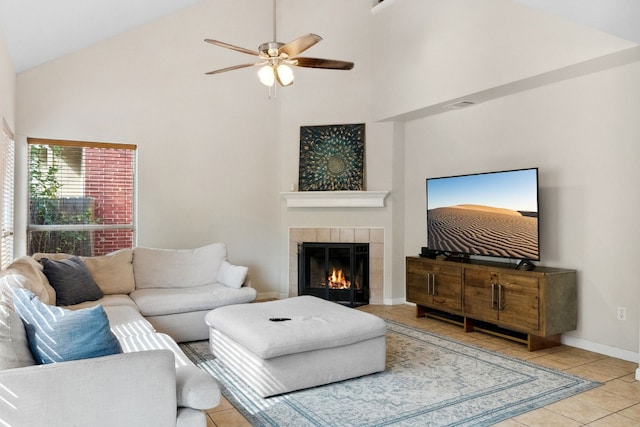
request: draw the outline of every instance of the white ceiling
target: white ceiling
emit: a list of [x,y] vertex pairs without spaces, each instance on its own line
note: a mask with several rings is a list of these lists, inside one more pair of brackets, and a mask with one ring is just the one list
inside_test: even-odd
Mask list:
[[142,25],[200,2],[200,0],[0,0],[0,26],[17,73]]
[[514,0],[521,3],[587,26],[606,32],[618,37],[640,44],[640,1],[636,0]]
[[[0,0],[0,29],[3,34],[16,71],[20,72],[147,23],[195,4],[202,0]],[[518,2],[612,34],[640,44],[640,0],[513,0]]]

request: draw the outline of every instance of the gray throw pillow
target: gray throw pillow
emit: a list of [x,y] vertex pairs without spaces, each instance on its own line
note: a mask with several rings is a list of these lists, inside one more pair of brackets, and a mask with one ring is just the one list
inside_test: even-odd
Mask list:
[[93,301],[102,298],[104,295],[94,280],[91,274],[86,266],[80,258],[76,256],[69,257],[71,258],[56,261],[45,258],[39,260],[43,266],[43,271],[49,282],[56,292],[56,305],[61,306],[65,306],[77,304],[87,301]]

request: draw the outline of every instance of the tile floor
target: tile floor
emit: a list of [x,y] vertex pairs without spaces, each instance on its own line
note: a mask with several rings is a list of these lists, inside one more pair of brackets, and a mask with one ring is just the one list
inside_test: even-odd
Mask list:
[[[437,320],[415,317],[415,307],[408,305],[387,306],[375,305],[367,305],[359,309],[382,317],[477,345],[485,348],[548,367],[600,382],[601,386],[583,393],[526,413],[497,424],[498,427],[575,426],[611,427],[624,426],[640,426],[640,382],[635,380],[635,372],[637,364],[566,346],[561,346],[535,352],[527,352],[524,345],[478,332],[464,333],[460,327]],[[250,426],[250,423],[223,398],[222,404],[207,412],[208,427],[233,427]]]

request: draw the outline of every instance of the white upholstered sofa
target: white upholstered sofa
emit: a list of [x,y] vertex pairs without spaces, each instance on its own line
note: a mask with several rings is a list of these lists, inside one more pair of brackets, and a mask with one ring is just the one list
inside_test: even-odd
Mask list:
[[[80,258],[103,295],[73,305],[59,304],[55,311],[79,313],[102,308],[108,319],[108,325],[123,353],[84,359],[37,365],[31,351],[26,324],[14,309],[13,288],[26,288],[39,305],[46,307],[77,298],[79,290],[60,287],[59,278],[50,270],[45,273],[48,261],[36,261],[45,258],[50,261],[70,263],[69,255],[40,254],[33,257],[20,257],[0,274],[0,424],[15,427],[38,425],[59,426],[80,425],[105,426],[207,426],[203,410],[218,406],[221,393],[215,380],[192,363],[179,348],[177,342],[207,339],[209,330],[204,320],[205,314],[216,307],[253,301],[257,292],[245,283],[247,268],[232,265],[227,261],[226,246],[221,242],[191,250],[169,250],[138,247],[99,257]],[[50,284],[49,277],[54,278],[57,290]]]

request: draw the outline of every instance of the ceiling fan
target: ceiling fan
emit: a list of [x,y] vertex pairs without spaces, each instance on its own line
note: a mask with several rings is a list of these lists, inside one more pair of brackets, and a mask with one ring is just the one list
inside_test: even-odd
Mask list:
[[305,35],[285,44],[276,41],[276,0],[273,0],[273,41],[264,43],[259,46],[257,51],[240,47],[220,41],[206,38],[205,42],[218,46],[254,56],[260,59],[256,62],[242,64],[211,71],[205,74],[211,75],[253,66],[262,66],[258,73],[260,81],[267,86],[272,87],[277,82],[282,86],[288,86],[293,84],[294,77],[291,65],[300,67],[342,70],[351,70],[354,66],[353,62],[329,59],[301,57],[299,55],[322,40],[321,36],[314,34]]

